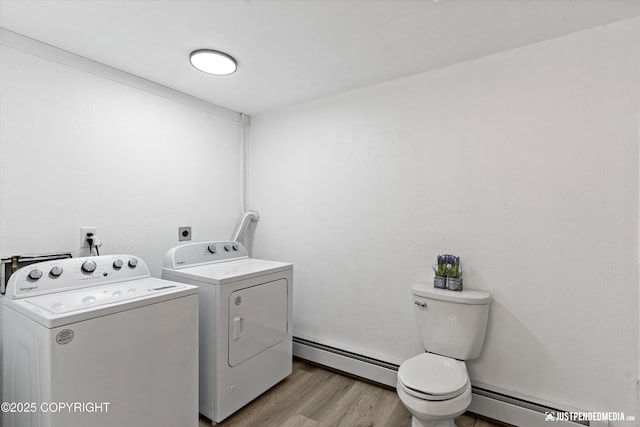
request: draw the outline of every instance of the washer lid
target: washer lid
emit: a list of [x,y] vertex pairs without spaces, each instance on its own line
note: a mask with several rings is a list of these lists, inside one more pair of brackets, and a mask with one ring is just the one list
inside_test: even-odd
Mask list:
[[162,277],[170,280],[178,278],[183,278],[212,284],[219,285],[269,274],[292,269],[292,264],[251,258],[219,262],[188,267],[177,269],[163,268],[163,272]]
[[145,278],[116,283],[48,294],[14,300],[4,299],[5,309],[10,308],[15,310],[46,327],[51,328],[112,314],[189,295],[196,295],[199,289],[195,286],[153,278]]
[[401,383],[409,388],[422,393],[432,395],[452,395],[462,390],[466,385],[468,381],[468,375],[464,362],[431,353],[423,353],[404,362],[400,366],[398,373],[398,378]]
[[444,301],[466,304],[484,305],[490,303],[491,299],[491,295],[484,291],[468,289],[464,289],[461,291],[452,291],[444,289],[434,288],[433,284],[427,283],[413,284],[411,288],[413,295],[425,298]]

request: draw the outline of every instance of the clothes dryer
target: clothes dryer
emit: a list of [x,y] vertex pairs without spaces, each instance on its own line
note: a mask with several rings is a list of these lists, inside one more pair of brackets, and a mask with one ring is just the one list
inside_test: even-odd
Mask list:
[[246,249],[239,243],[231,241],[217,241],[183,245],[170,249],[165,256],[162,278],[199,286],[200,350],[199,354],[200,384],[200,413],[216,422],[220,422],[292,373],[292,314],[293,264],[249,258]]

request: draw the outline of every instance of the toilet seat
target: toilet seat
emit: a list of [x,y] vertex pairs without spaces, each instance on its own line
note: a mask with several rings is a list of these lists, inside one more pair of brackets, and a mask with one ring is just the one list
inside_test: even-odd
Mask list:
[[402,382],[398,381],[398,386],[406,393],[420,400],[426,401],[433,402],[445,401],[453,399],[463,394],[470,387],[470,383],[468,383],[459,390],[457,392],[445,395],[438,395],[430,394],[415,390],[409,388],[405,385]]
[[469,386],[469,377],[464,362],[431,353],[424,353],[407,360],[401,364],[398,373],[398,383],[405,392],[417,398],[432,401],[438,401],[452,399],[462,394]]

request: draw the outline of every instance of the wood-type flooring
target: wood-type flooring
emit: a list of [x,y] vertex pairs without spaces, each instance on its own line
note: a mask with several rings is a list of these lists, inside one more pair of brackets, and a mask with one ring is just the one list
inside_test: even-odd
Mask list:
[[[394,389],[368,382],[298,359],[294,359],[292,374],[262,395],[218,425],[226,427],[387,427],[411,427],[411,416],[398,397]],[[455,419],[457,427],[501,427],[505,425],[467,413]],[[199,427],[211,427],[211,421],[201,415]]]

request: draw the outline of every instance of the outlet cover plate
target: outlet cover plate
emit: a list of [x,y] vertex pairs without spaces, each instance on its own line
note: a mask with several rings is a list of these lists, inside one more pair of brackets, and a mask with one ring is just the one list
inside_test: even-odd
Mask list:
[[191,230],[191,226],[182,226],[184,227],[179,227],[178,232],[179,241],[190,241],[191,239],[191,235],[192,231]]
[[89,248],[89,245],[86,240],[86,234],[89,233],[93,233],[95,238],[96,236],[97,238],[97,227],[81,227],[80,236],[80,248]]

